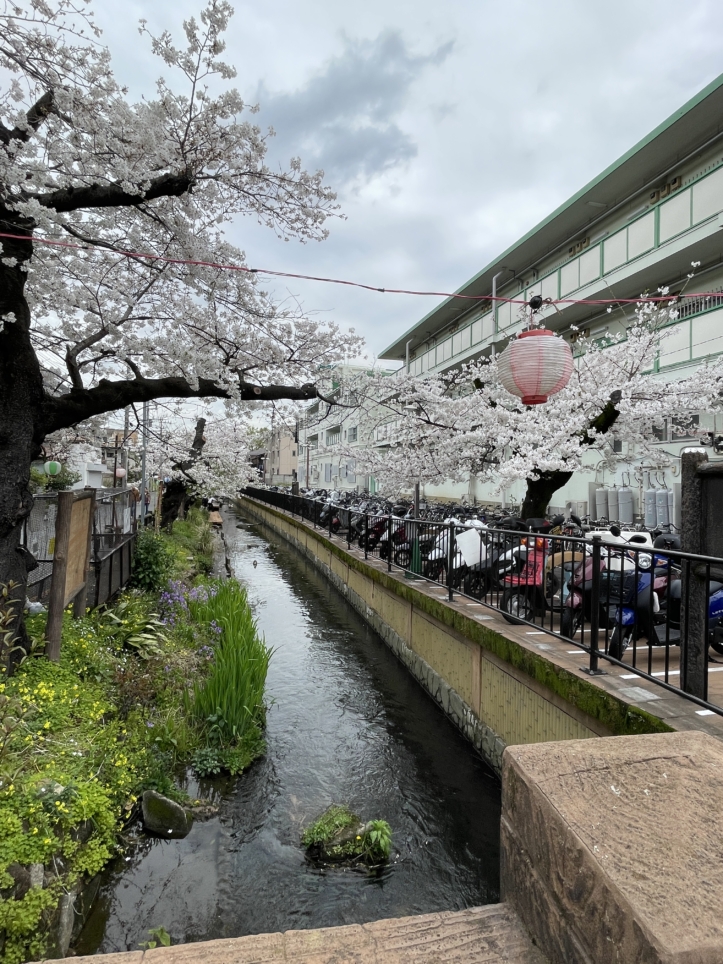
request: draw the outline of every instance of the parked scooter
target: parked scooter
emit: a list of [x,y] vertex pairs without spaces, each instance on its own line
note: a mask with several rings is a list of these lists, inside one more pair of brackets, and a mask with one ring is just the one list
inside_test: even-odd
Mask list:
[[435,546],[439,527],[426,524],[422,521],[406,521],[404,525],[404,540],[397,542],[393,557],[394,563],[404,569],[409,569],[414,559],[415,546],[421,560],[426,560]]
[[[626,554],[624,547],[642,540],[641,544],[648,544],[652,547],[652,541],[647,534],[635,533],[628,538],[623,536],[619,526],[613,525],[607,530],[596,530],[586,533],[586,539],[590,540],[597,535],[601,537],[604,549],[599,564],[602,576],[599,603],[599,625],[603,628],[614,625],[617,606],[613,605],[611,614],[608,600],[621,599],[621,588],[619,584],[613,592],[605,579],[609,580],[611,572],[626,570],[635,572],[635,561]],[[592,613],[592,589],[594,562],[590,546],[588,556],[578,565],[568,583],[569,593],[564,601],[561,617],[560,633],[564,636],[572,640],[585,619],[590,620]]]
[[[708,585],[708,644],[717,653],[723,655],[723,583],[716,581],[710,581]],[[680,638],[682,582],[678,579],[671,584],[668,617],[668,638],[670,642],[678,642]],[[666,641],[665,631],[661,630],[662,642]]]
[[[422,568],[422,574],[433,581],[439,579],[440,575],[448,569],[449,540],[449,523],[460,521],[453,518],[448,518],[444,520],[443,528],[438,528],[434,544],[429,551]],[[456,545],[456,550],[453,565],[456,570],[462,563],[462,558]]]
[[319,517],[319,524],[324,528],[330,528],[333,533],[338,532],[341,527],[341,521],[335,505],[328,501],[322,507]]
[[[566,589],[573,571],[583,561],[584,553],[579,551],[563,551],[564,543],[550,536],[532,535],[526,539],[526,559],[520,572],[510,573],[503,578],[504,592],[500,603],[504,618],[513,623],[519,620],[531,621],[539,614],[551,609],[561,610],[566,597]],[[550,522],[543,520],[528,520],[531,530],[560,533],[565,519],[559,515]]]
[[370,516],[368,522],[368,528],[367,532],[361,531],[358,538],[359,542],[359,548],[373,551],[387,531],[388,527],[388,515],[379,514],[374,516]]

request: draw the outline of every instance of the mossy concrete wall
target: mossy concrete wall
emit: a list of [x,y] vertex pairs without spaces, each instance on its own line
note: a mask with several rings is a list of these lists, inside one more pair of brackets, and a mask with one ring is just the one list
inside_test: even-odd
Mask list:
[[245,497],[238,501],[241,509],[282,536],[315,565],[378,634],[498,773],[501,769],[505,746],[669,730],[659,719],[625,703],[455,608],[423,591],[410,582],[348,552],[319,531],[261,502]]

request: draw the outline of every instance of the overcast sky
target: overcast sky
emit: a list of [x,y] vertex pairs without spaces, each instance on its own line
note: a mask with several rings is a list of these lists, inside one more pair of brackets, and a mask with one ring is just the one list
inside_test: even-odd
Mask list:
[[[582,0],[445,0],[367,0],[357,3],[322,0],[265,0],[259,3],[237,3],[225,58],[239,70],[236,85],[248,102],[261,104],[255,122],[277,129],[268,156],[276,164],[298,154],[307,168],[323,167],[348,219],[330,222],[331,235],[324,243],[283,243],[248,219],[235,224],[229,237],[245,251],[249,265],[341,277],[384,287],[454,290],[723,71],[719,0],[606,0],[605,4]],[[434,299],[375,294],[302,281],[270,287],[279,297],[298,296],[305,309],[361,331],[375,355],[435,306]],[[200,0],[130,0],[121,6],[114,0],[96,0],[95,6],[119,75],[137,95],[163,70],[136,33],[136,21],[144,16],[155,33],[168,28],[180,36],[180,20],[200,10]]]

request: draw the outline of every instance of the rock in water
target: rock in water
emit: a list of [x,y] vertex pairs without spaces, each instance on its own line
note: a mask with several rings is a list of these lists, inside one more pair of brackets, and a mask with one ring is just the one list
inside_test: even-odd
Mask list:
[[143,822],[146,830],[168,839],[175,838],[184,838],[190,831],[193,821],[192,816],[179,804],[152,790],[146,790],[142,797],[142,812]]

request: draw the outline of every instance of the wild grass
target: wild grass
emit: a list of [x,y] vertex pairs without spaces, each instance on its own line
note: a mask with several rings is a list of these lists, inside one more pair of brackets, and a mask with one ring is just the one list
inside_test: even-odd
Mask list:
[[319,818],[305,830],[302,836],[302,845],[307,847],[316,844],[325,844],[341,831],[359,824],[361,819],[345,805],[331,805]]
[[194,620],[221,629],[209,675],[204,679],[195,681],[187,697],[188,711],[198,721],[206,725],[209,736],[221,744],[232,744],[245,738],[252,729],[260,730],[264,717],[264,694],[267,672],[272,652],[259,632],[244,589],[233,580],[211,586],[209,592],[189,601],[189,608]]

